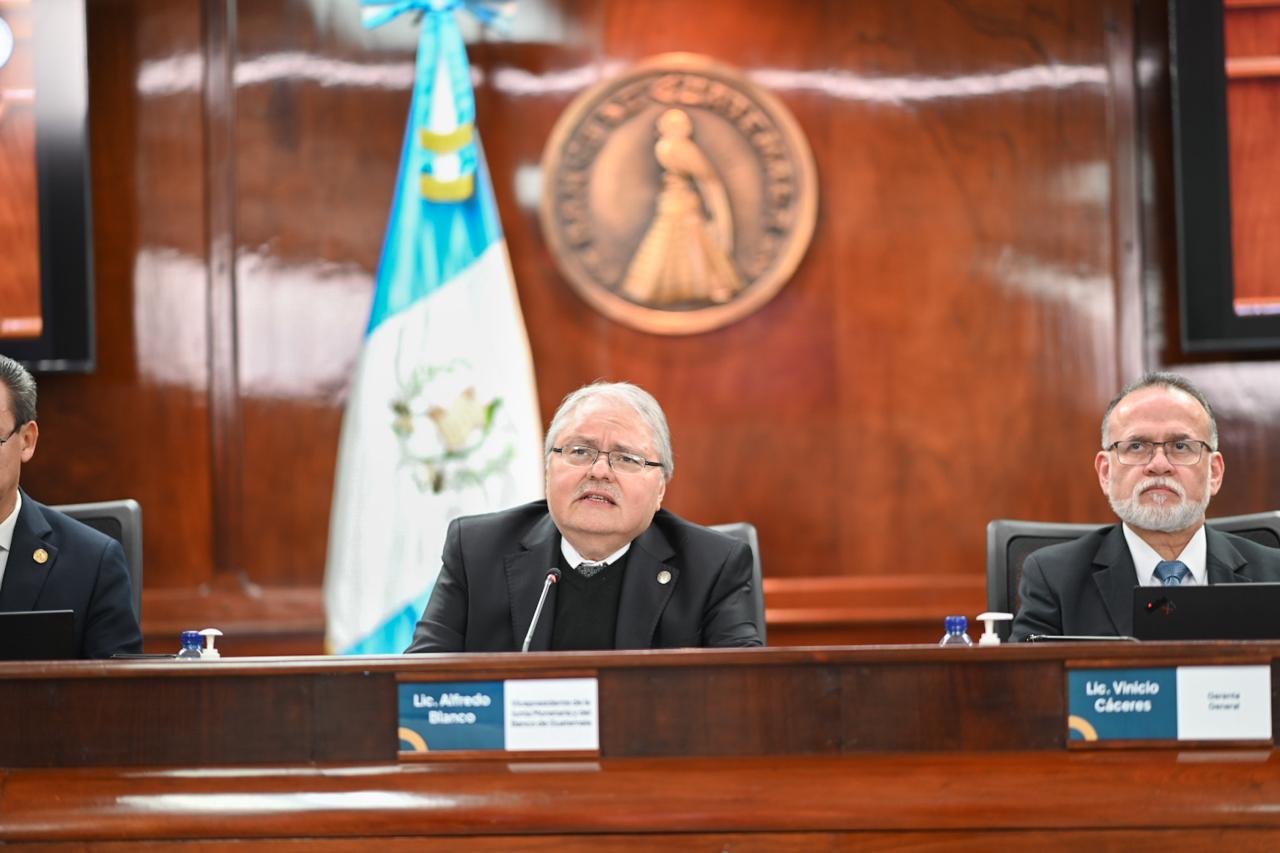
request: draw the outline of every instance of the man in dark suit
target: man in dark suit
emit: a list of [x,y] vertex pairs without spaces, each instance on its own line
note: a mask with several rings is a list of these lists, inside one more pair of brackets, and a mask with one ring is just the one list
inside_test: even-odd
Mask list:
[[477,651],[518,651],[522,646],[550,568],[561,568],[561,578],[552,588],[530,643],[530,650],[608,649],[759,645],[751,596],[751,552],[745,544],[659,509],[673,470],[669,428],[660,406],[648,392],[627,383],[596,383],[573,392],[561,404],[548,429],[545,457],[547,499],[492,514],[456,519],[447,532],[442,569],[408,652]]
[[1213,411],[1204,396],[1188,379],[1172,373],[1149,373],[1123,390],[1109,405],[1102,422],[1102,450],[1095,455],[1095,468],[1101,488],[1122,524],[1097,530],[1077,540],[1037,550],[1024,563],[1019,590],[1022,602],[1012,628],[1012,640],[1021,641],[1033,634],[1127,635],[1132,632],[1132,603],[1134,586],[1195,585],[1258,581],[1280,581],[1280,551],[1205,526],[1205,514],[1211,497],[1220,490],[1225,468]]
[[0,355],[0,612],[73,609],[77,652],[81,658],[106,658],[117,652],[141,652],[141,632],[132,608],[129,574],[123,550],[117,541],[33,500],[18,488],[21,465],[33,458],[39,434],[36,419],[36,385],[30,373],[14,360]]

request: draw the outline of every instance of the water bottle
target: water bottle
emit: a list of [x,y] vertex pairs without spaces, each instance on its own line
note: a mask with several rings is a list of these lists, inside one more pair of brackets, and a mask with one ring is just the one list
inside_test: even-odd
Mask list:
[[202,635],[197,631],[183,631],[181,634],[181,648],[175,657],[179,660],[184,660],[199,661],[202,657],[201,649],[202,641]]
[[967,617],[962,616],[947,616],[944,621],[946,632],[939,642],[939,646],[972,646],[973,642],[967,634]]

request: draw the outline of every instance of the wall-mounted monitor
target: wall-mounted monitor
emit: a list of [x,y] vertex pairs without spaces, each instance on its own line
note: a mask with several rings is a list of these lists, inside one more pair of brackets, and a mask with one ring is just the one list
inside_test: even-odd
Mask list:
[[1280,351],[1280,217],[1275,213],[1276,177],[1280,172],[1280,148],[1275,143],[1280,121],[1280,51],[1272,35],[1280,30],[1280,5],[1208,0],[1174,0],[1170,7],[1170,45],[1172,68],[1176,200],[1182,346],[1185,352]]
[[94,326],[89,174],[87,65],[84,0],[0,0],[0,353],[14,357],[37,371],[90,371],[94,365]]

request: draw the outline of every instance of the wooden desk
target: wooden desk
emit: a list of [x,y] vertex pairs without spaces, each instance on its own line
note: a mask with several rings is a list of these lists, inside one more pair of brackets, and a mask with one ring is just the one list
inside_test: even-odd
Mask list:
[[[956,850],[1012,842],[1059,849],[1277,848],[1280,843],[1280,764],[1273,749],[1146,748],[1081,751],[1066,748],[1066,664],[1146,666],[1267,662],[1275,672],[1280,642],[969,648],[889,647],[363,658],[248,659],[184,665],[173,662],[0,664],[0,839],[90,849],[173,848],[178,839],[200,840],[199,850],[261,849],[305,841],[307,850],[355,849],[376,842],[378,851],[455,849],[508,850],[803,850],[909,846]],[[587,758],[400,761],[397,755],[396,680],[480,680],[584,675],[600,679],[600,755]]]

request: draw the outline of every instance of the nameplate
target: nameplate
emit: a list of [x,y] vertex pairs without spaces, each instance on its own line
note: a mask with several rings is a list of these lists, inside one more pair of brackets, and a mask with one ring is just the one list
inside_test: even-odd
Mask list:
[[594,678],[570,678],[566,679],[519,679],[483,682],[403,682],[398,687],[400,752],[417,753],[448,751],[596,751],[599,745],[598,681]]
[[1272,737],[1271,700],[1271,669],[1265,665],[1241,666],[1199,666],[1111,669],[1073,669],[1068,672],[1068,739],[1073,742],[1134,741],[1270,741]]

